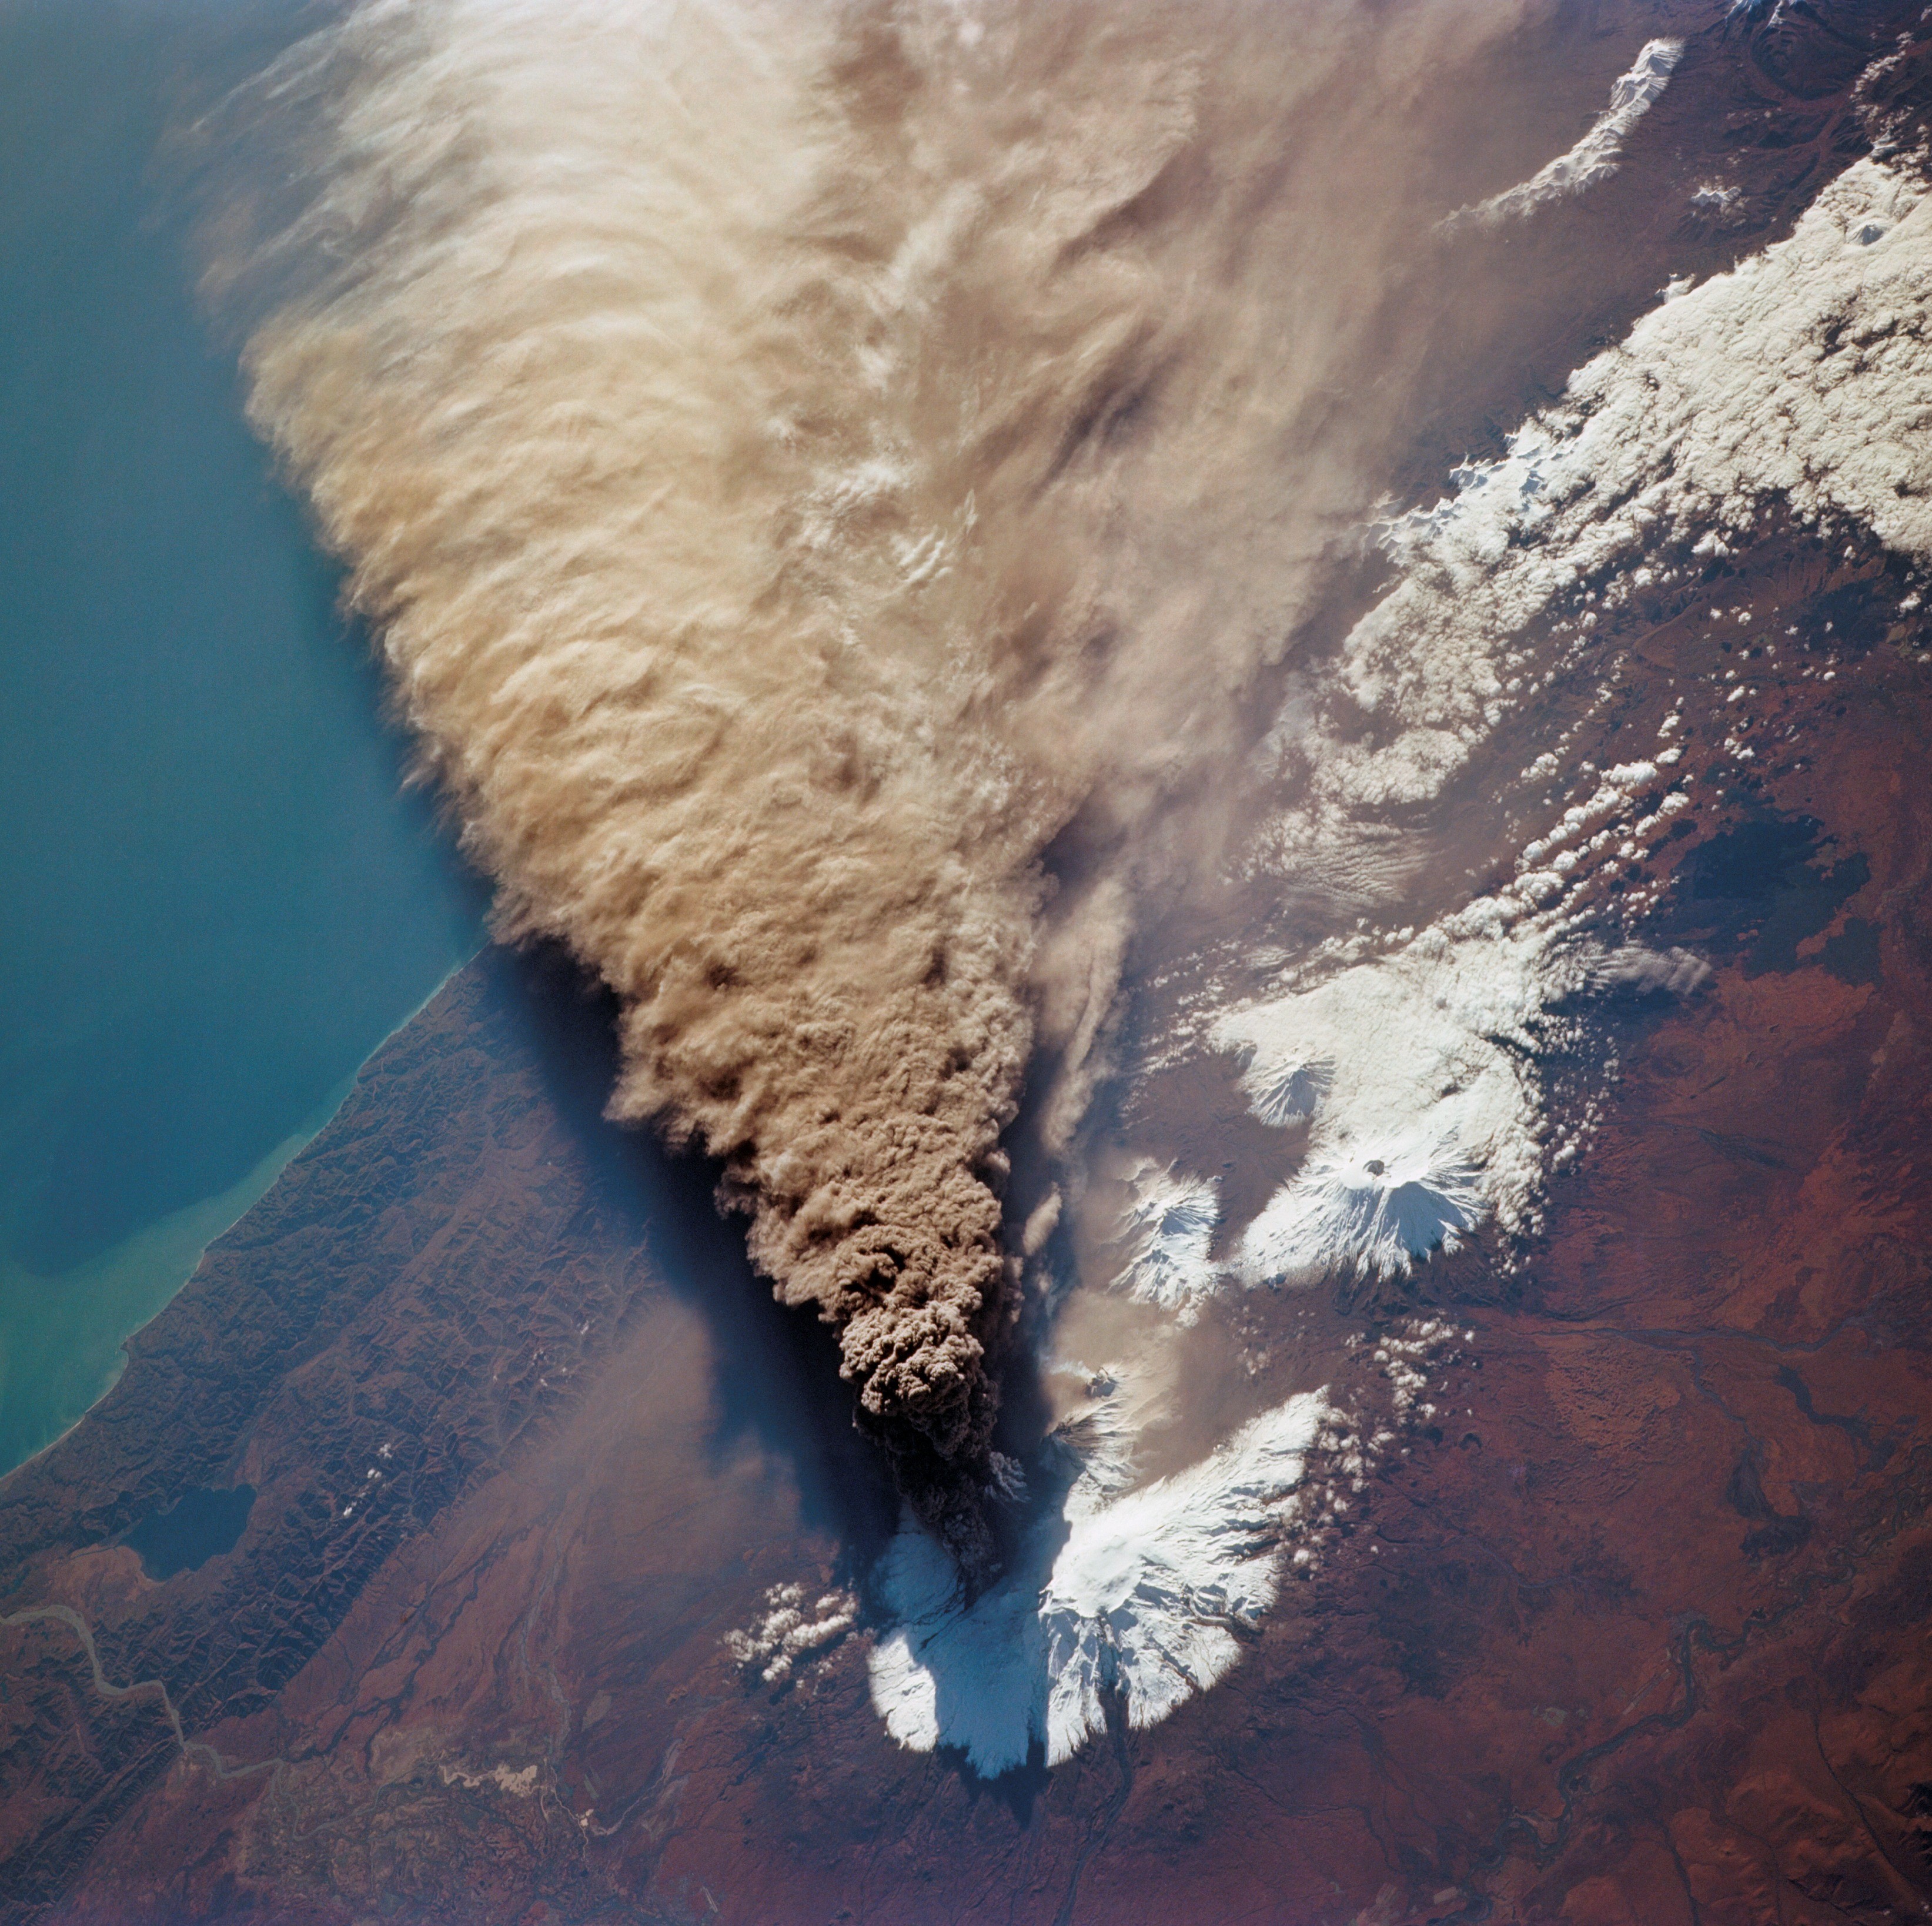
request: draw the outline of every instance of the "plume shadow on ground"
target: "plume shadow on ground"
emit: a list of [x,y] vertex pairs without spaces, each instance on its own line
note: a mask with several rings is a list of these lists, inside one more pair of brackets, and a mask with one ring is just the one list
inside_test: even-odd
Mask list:
[[713,1351],[712,1461],[721,1463],[748,1438],[794,1471],[804,1526],[832,1534],[856,1568],[871,1563],[895,1528],[898,1505],[882,1456],[854,1427],[852,1393],[838,1378],[837,1337],[808,1312],[783,1307],[747,1259],[742,1232],[717,1212],[712,1198],[722,1168],[716,1160],[668,1152],[650,1132],[614,1123],[602,1114],[618,1067],[615,999],[554,945],[489,952],[476,965],[489,976],[490,995],[508,1008],[529,1040],[557,1114],[571,1132],[614,1220],[646,1248],[664,1288],[705,1321]]

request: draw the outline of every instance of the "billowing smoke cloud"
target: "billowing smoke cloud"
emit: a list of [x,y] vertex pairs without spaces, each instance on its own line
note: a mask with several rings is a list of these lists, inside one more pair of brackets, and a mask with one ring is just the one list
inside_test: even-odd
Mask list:
[[861,1409],[920,1513],[969,1566],[988,1562],[994,1361],[1015,1298],[1000,1234],[1006,1152],[1031,1052],[1049,1053],[1042,1135],[1062,1142],[1096,1069],[1137,898],[1200,848],[1199,794],[1246,745],[1256,688],[1314,591],[1320,560],[1372,500],[1421,352],[1411,282],[1448,190],[1428,105],[1513,23],[1511,6],[952,4],[660,6],[557,0],[369,0],[287,56],[208,125],[222,185],[208,228],[210,297],[244,326],[251,416],[304,490],[383,647],[398,701],[498,888],[500,934],[563,941],[622,998],[623,1072],[611,1108],[710,1151],[778,1294],[834,1322]]

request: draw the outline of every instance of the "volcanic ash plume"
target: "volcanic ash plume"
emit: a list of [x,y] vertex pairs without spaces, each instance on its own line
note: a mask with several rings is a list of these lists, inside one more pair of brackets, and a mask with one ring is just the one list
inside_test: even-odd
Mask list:
[[[712,1152],[778,1296],[834,1323],[861,1408],[916,1508],[969,1567],[986,1562],[994,1356],[1014,1298],[1000,1236],[1005,1153],[1030,1051],[1049,1044],[1073,1115],[1112,1001],[1135,894],[1175,862],[1190,802],[1243,745],[1243,700],[1303,608],[1324,544],[1358,515],[1404,393],[1399,275],[1441,207],[1418,205],[1422,100],[1504,26],[1506,11],[1446,0],[1382,20],[1356,7],[650,7],[560,0],[373,0],[284,57],[203,130],[230,142],[209,234],[210,298],[244,324],[252,417],[308,495],[384,649],[398,700],[499,890],[500,934],[561,940],[622,998],[623,1070],[611,1108]],[[1051,894],[1040,860],[1057,837],[1063,886]]]

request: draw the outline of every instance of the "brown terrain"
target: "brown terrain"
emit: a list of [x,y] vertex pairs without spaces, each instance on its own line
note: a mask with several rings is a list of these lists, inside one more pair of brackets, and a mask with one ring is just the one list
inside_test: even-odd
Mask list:
[[[1430,1364],[1433,1412],[1387,1458],[1314,1577],[1289,1585],[1227,1680],[1161,1725],[996,1780],[892,1744],[868,1702],[866,1622],[786,1681],[766,1684],[724,1645],[778,1583],[859,1584],[892,1521],[884,1480],[850,1426],[830,1340],[779,1312],[710,1205],[710,1176],[602,1123],[610,1012],[548,958],[479,959],[370,1062],[340,1114],[130,1346],[120,1382],[73,1432],[0,1484],[0,1918],[40,1923],[716,1922],[758,1926],[1478,1922],[1747,1926],[1932,1918],[1932,667],[1894,566],[1789,532],[1622,612],[1601,639],[1601,750],[1636,754],[1682,696],[1697,808],[1651,866],[1671,886],[1630,934],[1713,966],[1694,994],[1594,1007],[1592,1055],[1553,1070],[1552,1103],[1599,1102],[1598,1128],[1529,1244],[1488,1241],[1375,1291],[1350,1282],[1238,1312],[1280,1337],[1285,1371],[1370,1412],[1384,1391],[1360,1340],[1454,1319]],[[1748,188],[1736,232],[1646,232],[1660,262],[1762,244],[1859,142],[1849,88],[1880,38],[1799,5],[1762,33],[1700,41],[1656,116],[1657,167],[1679,181],[1720,146]],[[170,1508],[248,1486],[245,1524],[189,1549]],[[1600,308],[1546,328],[1552,383],[1616,315]],[[1752,607],[1750,626],[1712,626],[1712,602]],[[1742,714],[1750,759],[1723,747]]]
[[[1738,764],[1687,708],[1706,802],[1657,920],[1717,966],[1690,1000],[1613,1016],[1622,1067],[1588,1154],[1555,1186],[1548,1236],[1524,1252],[1472,1251],[1368,1302],[1330,1293],[1298,1341],[1365,1404],[1375,1381],[1340,1348],[1443,1304],[1472,1336],[1433,1367],[1441,1414],[1382,1472],[1318,1577],[1291,1588],[1232,1677],[1160,1727],[995,1783],[892,1746],[868,1707],[861,1630],[792,1682],[748,1680],[721,1642],[774,1582],[851,1575],[885,1523],[878,1485],[835,1404],[808,1408],[790,1388],[830,1375],[748,1275],[702,1183],[596,1121],[605,1012],[542,965],[479,961],[371,1062],[345,1110],[133,1347],[126,1376],[85,1424],[4,1486],[4,1871],[11,1916],[52,1919],[957,1921],[1885,1921],[1932,1912],[1932,1190],[1922,1178],[1932,1066],[1932,803],[1915,755],[1932,724],[1932,675],[1912,639],[1872,626],[1886,584],[1876,565],[1827,578],[1774,550],[1666,607],[1627,613],[1611,731],[1648,737],[1665,697],[1745,664],[1763,753]],[[121,1536],[184,1490],[248,1484],[258,1495],[233,1550],[158,1583]],[[1798,638],[1711,640],[1707,600],[1760,596],[1773,577]]]

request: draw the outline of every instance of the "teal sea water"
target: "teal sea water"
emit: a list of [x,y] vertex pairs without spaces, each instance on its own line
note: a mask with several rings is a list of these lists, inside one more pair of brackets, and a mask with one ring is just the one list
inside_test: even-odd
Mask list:
[[291,6],[12,0],[0,9],[0,1468],[18,1462],[64,1427],[112,1381],[122,1340],[167,1301],[210,1238],[242,1212],[330,1112],[362,1059],[479,944],[482,897],[440,833],[429,800],[402,788],[405,747],[386,724],[368,648],[336,613],[338,582],[238,416],[236,370],[197,315],[183,229],[157,188],[153,154],[184,83],[201,91],[250,68],[299,25]]

